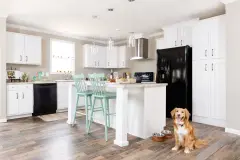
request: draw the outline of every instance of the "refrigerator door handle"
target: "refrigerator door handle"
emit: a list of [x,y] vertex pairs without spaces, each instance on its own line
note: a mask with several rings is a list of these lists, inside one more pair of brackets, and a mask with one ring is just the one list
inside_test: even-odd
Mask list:
[[205,71],[207,71],[207,64],[205,64]]
[[207,49],[205,49],[205,57],[207,57]]
[[214,70],[214,66],[212,62],[212,72]]

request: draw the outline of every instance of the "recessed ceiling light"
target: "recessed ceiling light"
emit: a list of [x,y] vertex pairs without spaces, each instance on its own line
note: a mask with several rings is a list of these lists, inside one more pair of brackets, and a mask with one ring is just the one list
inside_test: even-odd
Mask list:
[[92,18],[94,19],[98,19],[100,17],[97,15],[93,15]]
[[114,11],[114,8],[108,8],[109,13],[110,12]]
[[120,31],[120,29],[116,29],[116,31]]
[[130,2],[134,2],[136,0],[127,0]]

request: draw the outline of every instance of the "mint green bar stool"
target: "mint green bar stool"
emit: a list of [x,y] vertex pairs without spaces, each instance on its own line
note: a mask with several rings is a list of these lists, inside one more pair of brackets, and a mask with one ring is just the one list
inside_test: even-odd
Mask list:
[[91,110],[92,106],[92,96],[93,92],[90,90],[88,90],[88,88],[84,78],[84,75],[82,74],[78,75],[73,76],[73,79],[75,83],[76,91],[77,89],[76,102],[76,107],[74,115],[73,122],[75,122],[77,109],[78,104],[79,100],[80,97],[84,97],[85,101],[85,105],[86,121],[86,132],[88,131],[89,119],[88,111]]
[[108,138],[108,127],[110,127],[110,115],[114,115],[115,113],[110,114],[109,111],[109,100],[112,99],[116,99],[116,93],[114,92],[107,92],[106,89],[106,82],[102,80],[104,80],[104,74],[89,74],[89,77],[92,85],[93,95],[92,93],[93,101],[93,105],[90,112],[90,122],[88,128],[88,134],[93,120],[93,113],[100,110],[96,110],[96,105],[95,107],[96,101],[97,99],[101,100],[101,105],[102,109],[101,111],[103,112],[105,123],[105,139],[107,142]]

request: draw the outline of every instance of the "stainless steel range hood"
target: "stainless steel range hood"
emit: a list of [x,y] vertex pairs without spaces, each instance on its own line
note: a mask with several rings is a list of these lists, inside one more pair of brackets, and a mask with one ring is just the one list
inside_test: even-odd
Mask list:
[[148,59],[148,39],[142,38],[138,38],[140,39],[136,39],[135,42],[135,49],[134,56],[129,60],[139,60]]

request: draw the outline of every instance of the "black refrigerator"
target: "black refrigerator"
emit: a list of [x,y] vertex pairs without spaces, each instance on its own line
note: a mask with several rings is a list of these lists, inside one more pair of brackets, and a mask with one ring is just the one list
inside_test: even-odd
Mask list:
[[[156,82],[159,83],[167,83],[168,85],[166,89],[166,116],[167,118],[171,118],[171,114],[170,113],[175,107],[182,108],[187,108],[192,115],[192,48],[188,46],[183,46],[185,47],[180,47],[158,50],[157,51],[158,58],[157,61],[157,73]],[[191,121],[191,117],[190,115],[190,119]]]

